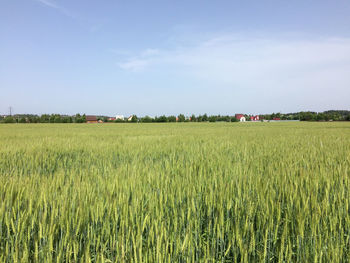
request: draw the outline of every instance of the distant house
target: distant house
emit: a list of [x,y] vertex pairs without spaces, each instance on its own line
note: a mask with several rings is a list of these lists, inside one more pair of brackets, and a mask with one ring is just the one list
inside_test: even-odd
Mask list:
[[252,121],[259,121],[260,119],[261,118],[257,115],[255,116],[251,116],[250,119]]
[[128,121],[132,121],[132,119],[134,115],[132,115],[128,117],[127,120]]
[[274,117],[273,120],[277,121],[282,120],[280,118],[276,117]]
[[97,117],[96,116],[88,115],[86,117],[86,123],[98,123]]
[[122,115],[116,115],[115,120],[124,120],[124,116]]
[[245,122],[246,120],[245,116],[242,114],[235,114],[235,118],[241,122]]
[[114,117],[110,117],[109,116],[108,121],[115,121],[117,119]]

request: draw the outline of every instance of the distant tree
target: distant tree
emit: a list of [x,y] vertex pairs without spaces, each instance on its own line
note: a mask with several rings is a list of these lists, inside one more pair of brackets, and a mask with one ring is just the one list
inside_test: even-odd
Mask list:
[[40,122],[40,118],[37,116],[29,116],[27,120],[28,120],[29,123],[39,123]]
[[316,120],[319,121],[324,121],[325,119],[325,117],[323,113],[318,113],[316,116]]
[[216,116],[216,121],[226,122],[230,122],[230,117],[228,116],[223,116],[220,115]]
[[316,114],[311,112],[300,112],[300,120],[303,121],[311,121],[316,120]]
[[5,123],[16,123],[16,121],[12,116],[8,116],[4,118],[3,121]]
[[169,116],[168,118],[168,122],[176,122],[176,116]]
[[231,122],[239,122],[239,120],[234,117],[232,117],[231,120]]
[[180,122],[184,122],[185,120],[185,116],[183,114],[179,114],[178,117],[178,121]]
[[337,112],[334,112],[332,115],[332,119],[335,121],[339,121],[342,120],[342,116]]
[[209,119],[209,122],[216,122],[217,118],[218,117],[211,115],[213,116],[211,116],[207,119]]
[[135,123],[138,122],[138,117],[135,115],[133,115],[131,121],[131,122]]
[[49,118],[49,122],[52,123],[56,122],[55,121],[55,115],[53,114],[51,114]]
[[153,122],[153,119],[147,115],[139,120],[144,123],[149,123]]
[[62,123],[62,119],[60,115],[55,115],[54,118],[54,123]]
[[62,122],[65,123],[72,123],[73,121],[71,116],[64,116],[66,117],[62,117]]
[[196,118],[196,117],[193,113],[192,116],[190,118],[191,122],[193,122],[197,121]]
[[300,113],[297,113],[293,115],[293,120],[300,120]]
[[44,115],[41,115],[40,120],[41,123],[49,123],[50,119],[50,115],[46,114],[42,114]]
[[330,118],[329,114],[324,114],[324,119],[325,121],[329,121],[330,119]]
[[86,121],[86,116],[85,114],[81,116],[79,113],[75,115],[74,120],[75,123],[85,123]]
[[168,118],[164,115],[157,117],[155,119],[156,122],[167,122],[168,120]]
[[289,120],[293,120],[294,118],[293,119],[294,115],[290,114],[288,115],[287,116],[288,121]]
[[21,123],[26,123],[26,118],[22,117],[21,117],[18,122]]
[[207,114],[204,114],[202,117],[202,121],[204,122],[208,121],[208,117]]

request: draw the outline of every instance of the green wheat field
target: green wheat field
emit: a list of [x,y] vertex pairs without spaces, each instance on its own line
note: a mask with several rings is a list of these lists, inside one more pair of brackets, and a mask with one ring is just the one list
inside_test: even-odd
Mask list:
[[0,125],[0,262],[326,262],[350,262],[350,123],[313,123],[295,122],[291,123],[190,123],[156,124],[28,124]]

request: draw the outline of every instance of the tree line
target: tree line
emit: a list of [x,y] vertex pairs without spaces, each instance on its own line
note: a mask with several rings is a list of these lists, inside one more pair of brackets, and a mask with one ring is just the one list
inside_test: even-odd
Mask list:
[[344,110],[328,110],[330,111],[319,112],[315,112],[309,111],[305,112],[289,113],[284,114],[280,113],[276,113],[261,115],[260,116],[261,119],[270,120],[276,119],[287,120],[313,121],[350,121],[350,111]]
[[38,115],[28,114],[15,114],[17,115],[9,116],[0,116],[0,122],[5,123],[85,123],[86,121],[86,115],[84,114],[82,115],[78,114],[70,116],[71,115],[49,114]]
[[[97,119],[106,122],[114,122],[118,123],[127,122],[136,123],[134,122],[151,123],[180,122],[235,122],[239,121],[234,116],[224,115],[207,115],[207,114],[195,116],[194,114],[186,117],[183,113],[177,116],[173,115],[168,116],[164,115],[152,117],[148,116],[140,117],[133,115],[130,121],[123,119],[110,120],[110,118],[106,116],[97,116]],[[318,112],[311,112],[283,113],[262,114],[260,115],[260,120],[289,120],[312,121],[350,121],[350,111],[344,110],[328,110],[330,111]],[[31,114],[18,114],[11,116],[0,116],[0,122],[3,123],[86,123],[86,114],[81,114],[70,115],[50,114],[35,115]],[[245,115],[247,121],[249,122],[252,115]]]

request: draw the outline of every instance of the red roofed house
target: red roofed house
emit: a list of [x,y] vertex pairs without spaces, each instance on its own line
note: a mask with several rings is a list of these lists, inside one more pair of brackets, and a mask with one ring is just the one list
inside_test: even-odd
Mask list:
[[88,115],[87,117],[86,115],[86,123],[98,123],[97,117],[95,116]]
[[259,121],[260,119],[258,115],[254,116],[251,116],[250,119],[252,121]]
[[242,114],[235,114],[235,118],[241,122],[245,122],[246,120],[245,116]]

